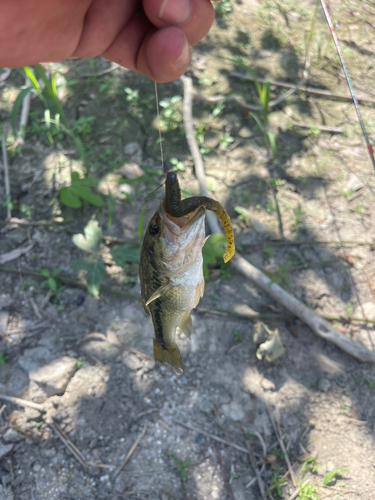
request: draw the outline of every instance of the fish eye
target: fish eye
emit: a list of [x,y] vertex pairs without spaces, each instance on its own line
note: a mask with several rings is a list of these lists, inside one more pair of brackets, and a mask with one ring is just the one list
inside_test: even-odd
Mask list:
[[149,233],[153,236],[154,236],[159,233],[159,228],[157,224],[153,222],[153,223],[150,224],[149,229]]

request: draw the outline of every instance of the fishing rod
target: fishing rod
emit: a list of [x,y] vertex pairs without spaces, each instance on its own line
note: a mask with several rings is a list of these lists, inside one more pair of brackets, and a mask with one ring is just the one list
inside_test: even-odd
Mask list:
[[373,148],[371,144],[361,115],[358,101],[355,94],[343,56],[340,48],[338,39],[326,4],[324,0],[320,0],[327,22],[329,27],[342,65],[349,89],[351,93],[354,104],[362,131],[372,163],[375,171],[375,160]]

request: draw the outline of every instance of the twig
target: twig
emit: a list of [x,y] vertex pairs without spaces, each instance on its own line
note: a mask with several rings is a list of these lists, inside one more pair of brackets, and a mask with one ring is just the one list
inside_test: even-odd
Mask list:
[[158,412],[161,410],[158,408],[151,408],[151,409],[143,411],[136,415],[131,422],[129,426],[132,425],[139,420],[145,416],[149,415],[156,412]]
[[245,448],[229,441],[228,442],[225,440],[215,435],[209,433],[192,425],[186,424],[178,420],[173,420],[176,424],[198,433],[200,433],[216,441],[231,447],[237,450],[247,454],[248,450]]
[[22,255],[28,253],[33,247],[35,243],[33,241],[32,243],[24,247],[22,247],[12,250],[9,252],[0,255],[0,264],[2,264],[10,262],[17,259]]
[[68,437],[62,430],[56,422],[52,422],[48,425],[50,425],[64,444],[75,457],[84,468],[88,468],[88,465],[85,458],[82,454],[70,440]]
[[360,189],[355,193],[349,197],[348,196],[347,201],[351,201],[360,196],[367,190],[368,186],[369,185],[365,185],[364,187]]
[[46,411],[43,405],[29,401],[22,399],[14,397],[1,394],[0,395],[0,399],[14,404],[19,406],[32,408],[44,413]]
[[43,319],[43,317],[40,312],[37,305],[36,304],[33,298],[30,298],[30,302],[33,310],[35,314],[39,319]]
[[[297,89],[308,94],[315,95],[328,98],[329,99],[335,99],[349,102],[353,102],[351,96],[346,96],[341,94],[337,94],[321,89],[317,89],[309,87],[301,86]],[[276,81],[267,79],[271,85],[287,88],[294,88],[295,86],[291,84],[284,82]],[[252,81],[255,79],[249,75],[236,72],[231,72],[230,75],[234,77],[240,78]],[[375,99],[362,97],[356,99],[362,103],[371,103],[375,104]],[[258,82],[263,83],[266,79],[257,78]]]
[[129,450],[118,468],[113,475],[113,478],[117,477],[117,476],[125,466],[131,458],[134,453],[145,435],[147,430],[147,423],[146,423],[140,435]]
[[[362,345],[355,342],[341,334],[331,325],[326,321],[320,318],[310,309],[304,304],[288,293],[279,286],[258,269],[243,258],[237,253],[232,260],[233,267],[244,276],[252,281],[302,320],[306,324],[308,325],[317,336],[332,343],[353,357],[363,362],[375,362],[375,352],[370,351]],[[184,75],[181,79],[184,86],[183,116],[187,140],[194,161],[196,176],[199,182],[201,193],[206,196],[207,191],[205,183],[204,166],[195,137],[192,121],[192,80]],[[207,212],[207,219],[211,232],[216,233],[222,233],[219,225],[213,213]],[[213,214],[213,218],[208,217]]]
[[15,217],[11,217],[9,220],[5,221],[0,221],[0,226],[14,225],[27,226],[37,227],[42,226],[51,226],[55,224],[62,224],[67,222],[62,217],[58,217],[54,219],[48,220],[34,220],[34,221],[23,219],[19,219]]
[[353,490],[344,490],[333,487],[326,485],[322,484],[321,487],[335,491],[339,492],[343,494],[346,494],[353,493],[357,495],[361,494],[357,491]]
[[297,484],[294,472],[292,467],[290,461],[288,454],[283,441],[281,432],[278,421],[275,419],[273,414],[271,410],[267,404],[265,404],[265,406],[269,414],[271,422],[273,427],[280,447],[284,455],[284,459],[286,463],[288,470],[290,473],[291,480],[294,487],[298,486],[297,485]]
[[249,440],[246,440],[246,445],[249,452],[251,464],[255,473],[259,488],[261,495],[263,499],[265,494],[264,484],[260,474],[260,472],[258,468],[253,450],[251,444]]
[[11,208],[10,210],[11,197],[9,177],[8,159],[6,149],[6,137],[8,132],[7,127],[3,126],[2,143],[2,151],[3,161],[4,175],[5,189],[6,201],[7,215],[7,219],[11,219]]
[[1,408],[0,409],[0,417],[6,408],[6,404],[3,404]]
[[[29,92],[24,98],[22,104],[21,116],[20,121],[18,133],[18,136],[16,140],[19,144],[23,144],[23,139],[25,134],[25,130],[27,125],[29,114],[31,98],[31,92]],[[27,77],[26,80],[25,85],[30,88],[30,81]]]
[[305,124],[307,123],[297,122],[293,121],[293,125],[302,128],[312,129],[311,128],[326,132],[337,134],[341,134],[342,133],[342,129],[341,128],[312,124],[314,125]]
[[229,477],[223,463],[221,458],[220,451],[217,445],[215,445],[216,452],[222,473],[224,481],[224,483],[227,487],[228,492],[230,497],[232,500],[236,500],[230,483]]

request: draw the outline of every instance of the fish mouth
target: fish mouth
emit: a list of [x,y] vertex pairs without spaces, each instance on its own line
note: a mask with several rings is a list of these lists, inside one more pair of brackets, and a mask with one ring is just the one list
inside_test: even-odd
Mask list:
[[166,229],[176,236],[180,236],[184,233],[188,232],[195,224],[198,220],[205,216],[206,211],[205,207],[201,206],[194,210],[190,213],[184,216],[180,217],[174,217],[169,214],[165,211],[164,203],[162,201],[160,208],[160,214]]
[[172,275],[179,275],[186,271],[194,262],[198,262],[201,258],[201,250],[205,241],[205,219],[206,209],[202,206],[186,216],[178,218],[169,215],[166,212],[162,201],[160,209],[160,216],[164,225],[162,237],[163,252],[163,256],[162,260]]

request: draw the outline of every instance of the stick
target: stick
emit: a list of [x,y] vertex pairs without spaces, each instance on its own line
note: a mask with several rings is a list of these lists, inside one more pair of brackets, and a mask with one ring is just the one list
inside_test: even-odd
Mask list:
[[5,395],[1,394],[0,395],[0,399],[6,401],[7,401],[19,406],[32,408],[37,410],[43,413],[47,412],[46,411],[43,405],[29,401],[22,399]]
[[271,421],[273,427],[280,447],[284,455],[284,459],[286,463],[288,470],[290,473],[291,480],[294,487],[298,486],[297,485],[297,484],[294,472],[292,468],[288,454],[283,441],[281,432],[278,421],[276,421],[268,405],[264,403],[267,410],[269,414]]
[[312,129],[311,128],[317,129],[321,131],[337,134],[341,134],[342,133],[342,129],[340,128],[327,126],[321,125],[311,125],[300,122],[297,122],[293,121],[293,125],[302,128]]
[[229,441],[227,441],[219,437],[209,433],[194,426],[187,424],[184,423],[178,420],[174,420],[175,423],[190,430],[200,433],[216,441],[231,447],[237,450],[247,454],[248,450],[245,448]]
[[[319,337],[334,344],[348,354],[363,362],[375,362],[375,352],[370,351],[362,345],[355,342],[341,334],[331,325],[327,321],[322,319],[304,304],[288,293],[275,283],[258,269],[243,258],[237,252],[232,259],[232,266],[241,274],[252,281],[302,320],[306,324],[310,327],[315,334]],[[207,197],[207,191],[205,183],[204,166],[195,137],[192,121],[192,79],[184,76],[181,78],[184,88],[183,116],[187,141],[194,161],[196,176],[199,182],[201,193]],[[213,213],[207,212],[207,219],[211,232],[216,233],[222,233],[216,218]],[[210,214],[214,218],[208,217]]]
[[28,253],[33,247],[35,243],[33,241],[32,243],[26,246],[27,247],[22,247],[12,250],[9,252],[0,255],[0,264],[2,264],[10,262],[17,259],[22,255]]
[[[329,91],[307,87],[301,86],[297,89],[308,94],[315,95],[328,98],[329,99],[335,99],[349,102],[353,102],[351,96],[347,96],[339,94],[332,93]],[[276,81],[267,79],[271,85],[287,88],[293,88],[294,85],[284,82]],[[255,79],[249,75],[236,72],[231,72],[230,75],[234,77],[240,78],[252,81]],[[375,99],[362,97],[356,99],[362,103],[371,103],[375,104]],[[257,78],[258,82],[264,83],[265,79]]]
[[3,165],[4,171],[5,191],[6,199],[7,219],[11,219],[11,208],[10,210],[11,197],[9,177],[8,158],[7,159],[6,144],[7,129],[4,125],[3,130],[2,141],[2,145]]
[[147,421],[141,433],[141,434],[137,439],[129,450],[118,468],[115,472],[113,476],[113,480],[118,475],[128,462],[129,461],[139,445],[141,441],[145,435],[147,430]]
[[6,408],[6,404],[3,404],[1,408],[0,409],[0,417]]
[[246,440],[246,445],[249,452],[251,464],[255,473],[259,488],[261,495],[263,499],[265,494],[264,484],[262,479],[258,468],[253,450],[251,444],[249,440]]
[[232,500],[236,500],[232,489],[228,475],[221,458],[220,452],[217,445],[215,443],[216,455],[217,455],[221,470],[223,475],[224,483],[227,487],[228,492],[231,499]]
[[62,430],[57,423],[53,422],[49,424],[53,429],[64,444],[75,457],[84,468],[88,468],[88,465],[85,458],[82,454],[70,440],[68,437]]

